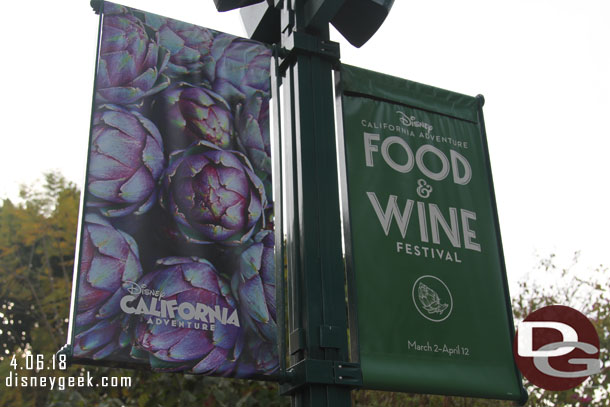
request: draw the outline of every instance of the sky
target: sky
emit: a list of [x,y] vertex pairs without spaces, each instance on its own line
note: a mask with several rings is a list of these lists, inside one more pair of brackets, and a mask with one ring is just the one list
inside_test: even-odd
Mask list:
[[[610,266],[610,217],[608,185],[610,136],[608,121],[610,114],[610,2],[606,0],[517,0],[492,2],[483,0],[398,0],[377,34],[360,49],[354,48],[333,30],[332,39],[341,43],[342,62],[469,95],[483,94],[486,101],[484,111],[508,277],[513,294],[518,281],[535,268],[539,259],[555,253],[560,264],[569,265],[575,251],[580,251],[578,267],[589,273],[601,264]],[[0,113],[4,133],[0,139],[0,198],[16,199],[20,184],[33,184],[45,171],[58,170],[82,188],[88,140],[98,25],[98,19],[86,0],[57,2],[33,2],[13,1],[3,5],[4,18],[0,30],[3,41],[3,62],[0,66],[5,103]],[[245,37],[239,12],[217,13],[211,0],[122,0],[121,4]]]

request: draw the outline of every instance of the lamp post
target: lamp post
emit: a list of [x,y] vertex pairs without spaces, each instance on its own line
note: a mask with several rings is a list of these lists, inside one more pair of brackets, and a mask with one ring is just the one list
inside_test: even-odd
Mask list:
[[361,376],[358,364],[349,364],[347,333],[347,310],[341,238],[332,82],[332,68],[339,60],[339,45],[329,41],[328,25],[316,28],[314,34],[307,30],[304,4],[285,2],[281,15],[281,44],[284,55],[280,67],[284,80],[285,117],[282,154],[286,204],[283,209],[286,219],[289,301],[288,324],[290,365],[287,371],[291,379],[281,387],[282,394],[291,394],[293,406],[349,406],[351,401],[349,385],[361,385]]
[[[353,45],[360,47],[376,32],[391,8],[394,0],[214,0],[219,11],[247,6],[240,11],[250,38],[273,44],[279,57],[275,82],[283,81],[284,128],[280,142],[284,205],[276,215],[276,226],[284,219],[288,270],[288,344],[289,364],[280,390],[282,394],[291,395],[293,406],[318,406],[347,407],[351,405],[350,388],[363,385],[359,363],[350,362],[347,334],[347,305],[345,291],[345,271],[342,252],[338,178],[334,115],[332,69],[339,64],[339,44],[329,40],[329,23],[333,24]],[[281,246],[283,235],[275,240]],[[283,261],[276,261],[277,267],[283,267]],[[277,101],[277,86],[273,97]],[[278,299],[280,308],[285,304]]]

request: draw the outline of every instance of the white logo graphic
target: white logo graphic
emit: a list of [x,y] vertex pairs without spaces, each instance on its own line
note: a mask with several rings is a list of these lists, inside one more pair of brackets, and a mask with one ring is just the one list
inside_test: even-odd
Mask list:
[[[574,358],[567,360],[570,365],[586,365],[586,369],[578,371],[561,371],[554,368],[549,364],[549,358],[562,356],[568,354],[577,348],[588,354],[593,355],[597,353],[598,349],[591,344],[578,341],[578,334],[574,328],[564,323],[552,321],[524,321],[519,324],[517,342],[517,351],[519,356],[524,357],[533,357],[533,362],[537,369],[547,375],[560,378],[572,378],[585,377],[595,374],[600,373],[602,362],[595,358]],[[537,328],[553,329],[561,333],[563,341],[546,344],[537,350],[533,350],[533,331]]]
[[427,134],[430,134],[433,128],[433,126],[428,123],[420,121],[419,122],[415,116],[409,116],[401,111],[396,111],[400,116],[399,120],[401,124],[407,127],[411,127],[422,128],[426,130]]
[[141,284],[131,281],[126,281],[123,286],[129,293],[121,298],[120,303],[120,308],[124,313],[129,314],[140,315],[159,325],[163,324],[167,325],[172,321],[172,326],[176,326],[176,320],[182,327],[186,321],[188,329],[191,327],[191,319],[206,324],[195,324],[192,326],[200,326],[207,330],[207,324],[219,323],[223,325],[233,325],[240,328],[240,324],[237,309],[232,309],[215,305],[211,306],[207,304],[186,302],[178,303],[176,299],[165,300],[163,291],[149,289],[145,284]]
[[127,289],[129,293],[133,295],[137,295],[141,293],[142,291],[141,287],[135,282],[130,281],[126,281],[124,284],[124,285],[128,285],[128,287],[123,287]]
[[519,324],[518,331],[518,354],[523,357],[553,357],[565,355],[571,352],[575,348],[570,346],[560,347],[553,350],[546,350],[540,349],[535,351],[532,349],[533,345],[533,329],[539,328],[555,329],[561,333],[563,341],[574,342],[578,342],[578,333],[570,326],[560,322],[548,321],[524,321]]
[[418,297],[424,308],[429,314],[434,314],[436,313],[441,314],[447,308],[448,304],[444,303],[441,303],[440,299],[437,293],[424,284],[425,283],[420,282],[418,286]]
[[417,279],[413,286],[412,293],[412,297],[417,310],[424,318],[434,322],[441,322],[448,318],[452,311],[453,307],[453,301],[451,293],[445,283],[440,279],[431,275],[424,275]]
[[148,289],[146,284],[139,285],[138,283],[131,281],[125,281],[122,286],[132,295],[138,295],[143,294],[141,295],[156,297],[161,298],[165,295],[161,290],[154,290]]

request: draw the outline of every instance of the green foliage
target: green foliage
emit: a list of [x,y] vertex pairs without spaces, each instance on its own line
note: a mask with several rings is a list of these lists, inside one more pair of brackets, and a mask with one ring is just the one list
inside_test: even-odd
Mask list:
[[79,195],[77,188],[58,174],[51,173],[45,175],[46,182],[41,189],[22,188],[21,195],[23,203],[16,205],[6,199],[0,208],[0,276],[3,283],[0,289],[0,310],[3,328],[0,335],[3,345],[3,356],[11,354],[16,351],[30,349],[36,352],[44,351],[48,344],[59,345],[58,336],[66,337],[66,304],[69,300],[70,289]]
[[514,403],[507,401],[480,399],[450,396],[444,396],[421,394],[413,394],[395,393],[365,390],[360,390],[353,393],[354,407],[417,407],[421,406],[432,407],[513,407]]
[[[67,320],[75,242],[79,195],[78,189],[59,174],[50,173],[45,175],[45,183],[39,188],[22,187],[21,194],[22,203],[16,204],[6,199],[0,207],[0,301],[0,338],[2,345],[0,356],[0,370],[7,378],[9,361],[14,354],[20,361],[26,353],[43,354],[49,359],[65,339],[67,330]],[[44,405],[47,391],[43,386],[25,390],[3,391],[0,396],[0,405],[13,406]],[[19,372],[23,377],[34,373],[28,370]]]
[[94,378],[94,384],[103,376],[131,377],[131,385],[126,387],[106,388],[104,394],[96,388],[87,388],[71,389],[67,391],[55,391],[50,394],[47,406],[52,407],[75,406],[89,406],[102,407],[109,406],[144,407],[200,406],[213,407],[241,407],[260,406],[279,407],[289,405],[289,400],[278,395],[276,384],[243,380],[235,380],[191,375],[160,373],[109,368],[87,368],[72,368],[72,375],[77,371],[88,371]]

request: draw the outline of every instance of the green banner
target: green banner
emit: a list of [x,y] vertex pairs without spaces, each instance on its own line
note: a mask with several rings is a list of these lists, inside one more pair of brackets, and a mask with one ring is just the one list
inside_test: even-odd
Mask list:
[[365,387],[370,389],[522,400],[526,395],[512,357],[513,325],[486,143],[479,99],[353,67],[343,65],[340,74],[340,95],[345,153],[344,174],[347,178],[348,211],[346,240],[350,267],[351,300],[357,299],[352,336],[361,364]]

